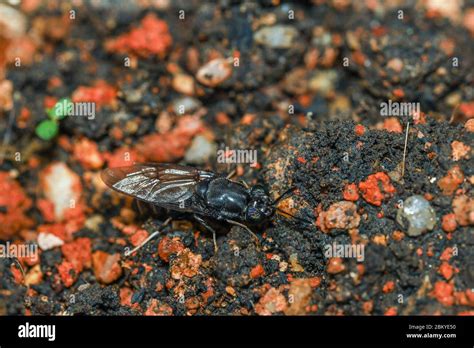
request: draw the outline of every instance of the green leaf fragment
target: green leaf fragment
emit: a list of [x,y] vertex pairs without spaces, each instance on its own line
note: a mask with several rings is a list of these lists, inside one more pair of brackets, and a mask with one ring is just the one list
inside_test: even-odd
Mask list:
[[58,127],[59,129],[57,122],[56,122],[52,120],[42,120],[44,121],[40,122],[36,128],[36,133],[38,137],[42,139],[47,141],[53,139],[58,133]]

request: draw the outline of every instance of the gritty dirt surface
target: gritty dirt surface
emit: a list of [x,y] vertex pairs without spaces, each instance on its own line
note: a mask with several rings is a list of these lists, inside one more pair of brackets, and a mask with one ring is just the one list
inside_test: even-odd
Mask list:
[[[423,315],[427,314],[474,315],[474,74],[474,1],[453,1],[443,7],[437,1],[312,1],[298,2],[262,1],[73,1],[28,1],[16,6],[0,3],[0,238],[4,251],[26,244],[39,245],[39,257],[0,258],[0,315]],[[163,233],[128,258],[123,251],[138,245],[167,219],[168,213],[152,207],[139,209],[135,201],[107,188],[100,178],[100,170],[146,161],[188,164],[226,174],[235,168],[234,180],[265,184],[274,199],[293,186],[296,190],[278,203],[279,212],[267,223],[254,229],[258,242],[242,227],[221,226],[215,253],[212,236],[187,216],[175,216]],[[66,117],[56,121],[58,134],[44,141],[36,128],[61,99],[95,103],[95,117]],[[419,103],[420,111],[401,117],[383,117],[380,104],[389,101]],[[396,217],[412,195],[432,207],[424,211],[427,221]],[[229,157],[235,149],[256,150],[257,162],[230,164],[217,160],[219,151]],[[362,252],[351,257],[328,252],[328,246],[350,246]],[[408,227],[422,221],[416,234]],[[6,12],[17,20],[6,22]]]

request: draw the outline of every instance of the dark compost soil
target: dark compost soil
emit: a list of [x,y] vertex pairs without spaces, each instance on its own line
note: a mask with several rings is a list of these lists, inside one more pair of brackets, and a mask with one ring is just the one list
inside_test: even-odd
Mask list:
[[[353,1],[270,1],[164,1],[154,6],[145,2],[82,1],[74,8],[69,1],[26,2],[17,10],[27,23],[18,34],[0,17],[0,137],[3,153],[0,166],[0,239],[5,244],[40,243],[39,259],[20,257],[21,268],[12,258],[0,258],[0,315],[305,315],[371,315],[474,314],[474,165],[473,148],[474,87],[473,0],[443,12],[425,1]],[[227,232],[219,234],[215,253],[212,236],[187,216],[175,219],[162,234],[130,257],[124,257],[123,250],[138,245],[168,217],[167,212],[141,212],[134,200],[107,189],[98,175],[101,169],[145,161],[189,164],[223,173],[236,169],[236,180],[266,184],[274,199],[291,187],[297,190],[278,204],[296,218],[278,212],[268,223],[255,229],[259,243],[243,228],[222,226]],[[51,140],[41,140],[34,130],[60,98],[96,103],[96,118],[67,117],[59,121],[59,134]],[[396,221],[406,199],[415,195],[424,197],[435,213],[435,226],[415,236],[408,232],[408,224]],[[420,103],[421,113],[404,117],[381,117],[380,104],[389,100]],[[287,34],[298,33],[286,47],[274,47],[256,34],[265,26],[286,25]],[[256,164],[229,164],[216,162],[216,152],[228,149],[257,150]],[[328,245],[355,245],[363,249],[363,259],[326,254]],[[199,77],[206,62],[226,57],[207,81]],[[58,243],[49,248],[41,238]],[[142,44],[136,43],[146,34],[152,35]]]

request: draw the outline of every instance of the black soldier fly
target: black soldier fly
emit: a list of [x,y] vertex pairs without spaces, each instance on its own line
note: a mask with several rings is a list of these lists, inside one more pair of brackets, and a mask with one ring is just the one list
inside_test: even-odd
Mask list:
[[[144,202],[152,204],[170,210],[192,214],[194,219],[213,234],[214,245],[217,249],[216,238],[216,231],[204,220],[208,218],[243,227],[259,240],[247,225],[256,226],[268,221],[274,214],[276,210],[276,203],[285,195],[293,189],[290,189],[273,202],[268,193],[262,185],[251,186],[230,180],[230,176],[225,176],[188,166],[160,163],[144,163],[131,166],[105,169],[101,174],[101,178],[110,188]],[[156,231],[152,234],[139,246],[127,253],[128,255],[136,251],[160,232]],[[165,226],[172,218],[168,218],[161,227]]]

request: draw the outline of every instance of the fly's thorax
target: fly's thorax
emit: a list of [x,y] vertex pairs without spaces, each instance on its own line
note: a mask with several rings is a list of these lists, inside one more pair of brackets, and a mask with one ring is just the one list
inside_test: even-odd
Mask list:
[[216,179],[211,179],[208,184],[206,193],[205,195],[207,204],[210,206],[220,210],[225,215],[230,214],[235,217],[240,216],[243,214],[250,199],[249,191],[243,186],[239,184],[223,178],[218,178]]

